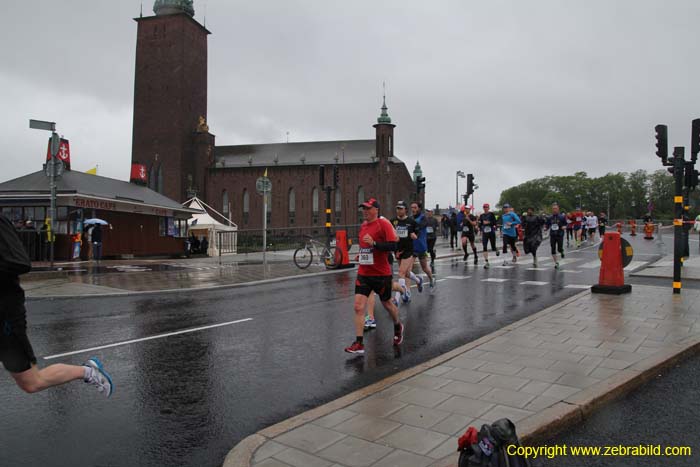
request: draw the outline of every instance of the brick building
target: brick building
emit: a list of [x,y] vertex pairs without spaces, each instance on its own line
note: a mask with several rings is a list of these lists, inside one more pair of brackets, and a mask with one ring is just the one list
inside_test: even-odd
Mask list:
[[[191,0],[156,0],[154,7],[155,16],[138,18],[135,77],[132,162],[146,166],[149,187],[181,202],[196,194],[210,205],[231,218],[242,229],[261,229],[263,203],[255,188],[255,182],[266,170],[273,184],[268,213],[269,227],[320,226],[325,225],[325,208],[331,207],[333,224],[350,225],[359,222],[358,200],[373,196],[380,200],[385,215],[392,215],[395,201],[414,199],[415,186],[406,165],[394,155],[394,128],[384,103],[376,123],[374,139],[250,145],[217,146],[207,123],[207,39],[210,32],[196,21]],[[326,206],[326,196],[319,180],[319,165],[325,165],[325,185],[332,185],[333,165],[338,167],[338,186],[331,194],[330,206]]]

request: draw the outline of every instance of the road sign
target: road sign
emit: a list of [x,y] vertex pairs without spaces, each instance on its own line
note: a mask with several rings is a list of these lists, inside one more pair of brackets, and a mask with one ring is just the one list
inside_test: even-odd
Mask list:
[[55,122],[42,121],[38,120],[30,119],[29,124],[30,128],[33,129],[37,129],[49,131],[55,131],[56,126]]
[[[621,249],[623,265],[623,268],[628,266],[631,262],[633,257],[633,249],[629,242],[625,239],[621,237]],[[603,242],[601,241],[598,251],[598,255],[600,260],[602,260],[603,250]]]
[[46,162],[45,169],[45,173],[47,177],[51,177],[53,173],[54,177],[61,177],[64,171],[64,163],[58,158],[55,157]]
[[271,192],[272,186],[271,180],[267,177],[259,177],[256,181],[256,190],[258,194],[262,195],[263,193],[267,193]]

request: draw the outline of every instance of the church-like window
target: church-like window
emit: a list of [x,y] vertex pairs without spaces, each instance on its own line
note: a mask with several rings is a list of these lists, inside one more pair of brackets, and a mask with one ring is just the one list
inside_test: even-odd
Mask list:
[[157,192],[163,194],[164,192],[164,185],[162,164],[160,164],[158,169],[157,182]]
[[230,220],[230,209],[229,196],[227,190],[223,190],[222,197],[222,211],[221,211],[226,218]]
[[319,191],[317,186],[312,189],[312,222],[315,226],[318,222],[319,210]]
[[289,225],[294,225],[295,221],[296,203],[296,197],[294,188],[289,188],[288,203]]
[[[366,201],[364,188],[361,186],[359,186],[357,192],[358,206]],[[358,222],[362,224],[363,220],[362,210],[360,207],[358,210]]]
[[341,214],[342,210],[342,196],[340,188],[336,188],[335,193],[335,219],[336,225],[340,223]]
[[244,189],[243,194],[243,218],[244,224],[248,224],[249,219],[250,203],[249,194],[247,190],[248,189]]

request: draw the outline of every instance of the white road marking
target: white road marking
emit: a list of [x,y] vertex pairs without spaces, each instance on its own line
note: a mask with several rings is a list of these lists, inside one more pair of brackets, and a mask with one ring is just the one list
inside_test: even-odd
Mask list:
[[626,271],[630,271],[641,267],[647,264],[647,262],[643,261],[631,261],[629,265],[623,269]]
[[509,279],[497,278],[486,278],[488,279],[483,279],[480,281],[485,282],[491,282],[502,283],[508,281],[509,281]]
[[582,271],[576,270],[567,269],[565,270],[561,270],[558,272],[567,273],[571,273],[578,274],[582,273]]
[[445,280],[446,279],[450,279],[457,280],[468,279],[472,277],[470,276],[446,276]]
[[493,267],[495,268],[502,269],[511,269],[515,268],[515,266],[501,265],[497,266]]
[[44,360],[54,359],[56,358],[99,350],[146,341],[168,337],[182,334],[200,331],[249,321],[253,318],[246,318],[217,324],[182,330],[148,337],[136,339],[100,346],[79,350],[43,357]]
[[601,264],[601,260],[596,260],[577,266],[580,268],[588,269],[592,269],[599,268]]
[[521,282],[520,285],[528,285],[543,286],[549,284],[549,282],[537,281],[523,281],[525,282]]
[[563,288],[578,289],[590,289],[591,287],[591,285],[574,284],[571,284],[567,285]]
[[528,271],[547,271],[551,269],[552,268],[550,268],[532,267],[531,268],[527,268]]

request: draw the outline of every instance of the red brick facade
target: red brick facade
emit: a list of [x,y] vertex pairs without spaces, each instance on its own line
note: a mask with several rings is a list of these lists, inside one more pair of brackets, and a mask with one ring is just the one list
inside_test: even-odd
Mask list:
[[[209,32],[186,13],[137,18],[138,25],[136,57],[132,161],[145,164],[149,172],[149,186],[182,203],[194,192],[207,203],[223,213],[227,213],[224,191],[231,207],[230,218],[242,229],[257,229],[262,227],[262,197],[255,191],[255,183],[267,167],[272,184],[270,227],[303,226],[325,226],[326,195],[319,185],[319,165],[288,160],[273,164],[252,163],[248,166],[227,167],[215,163],[215,138],[200,119],[207,117],[207,37]],[[387,118],[375,124],[376,148],[372,157],[339,165],[339,189],[331,194],[332,224],[351,225],[359,222],[358,198],[377,197],[382,205],[382,213],[388,217],[393,215],[395,202],[400,199],[411,200],[415,188],[407,167],[394,157],[393,125]],[[326,185],[332,185],[332,163],[326,163]],[[339,195],[341,199],[337,211],[335,197]],[[290,196],[294,198],[293,209],[290,205]]]

